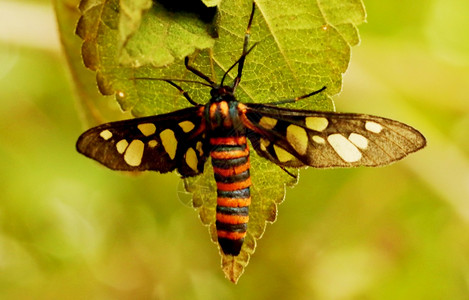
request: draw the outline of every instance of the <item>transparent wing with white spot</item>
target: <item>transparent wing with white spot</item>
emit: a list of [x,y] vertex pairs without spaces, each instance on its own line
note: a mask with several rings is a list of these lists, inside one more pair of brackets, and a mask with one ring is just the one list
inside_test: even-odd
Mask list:
[[394,120],[369,115],[348,113],[321,112],[280,108],[275,106],[254,104],[246,104],[246,108],[244,120],[246,127],[249,128],[248,136],[252,143],[254,148],[259,155],[270,160],[283,167],[297,167],[310,166],[319,168],[340,167],[375,166],[386,165],[402,158],[424,147],[426,143],[424,136],[418,131],[410,126]]
[[163,173],[177,169],[183,177],[194,176],[203,172],[205,162],[208,154],[204,152],[205,145],[202,106],[196,106],[166,114],[107,123],[90,129],[82,134],[77,141],[77,151],[97,161],[113,170],[132,171],[140,171],[151,170]]

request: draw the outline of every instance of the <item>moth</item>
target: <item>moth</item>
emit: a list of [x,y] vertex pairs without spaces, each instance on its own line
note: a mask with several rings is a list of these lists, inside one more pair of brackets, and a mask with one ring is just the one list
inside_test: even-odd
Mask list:
[[[250,147],[247,140],[259,156],[277,165],[290,174],[286,168],[299,168],[308,166],[320,168],[371,166],[384,166],[400,159],[426,146],[426,140],[419,131],[406,124],[389,119],[365,114],[326,112],[284,108],[278,105],[294,102],[325,91],[326,87],[293,99],[274,102],[269,104],[243,103],[236,99],[235,92],[240,82],[246,57],[255,46],[248,47],[250,30],[255,10],[254,3],[246,32],[241,56],[225,73],[219,85],[189,64],[189,59],[185,58],[185,65],[188,70],[203,80],[205,85],[210,87],[210,100],[204,105],[196,103],[174,80],[162,79],[178,89],[192,106],[187,108],[164,114],[108,123],[89,129],[80,136],[77,143],[77,151],[113,170],[130,171],[144,171],[149,170],[164,173],[176,170],[183,177],[197,176],[204,172],[204,166],[211,162],[217,189],[216,226],[219,244],[225,255],[239,256],[248,228],[251,180],[250,173]],[[224,84],[227,74],[238,65],[237,75],[231,85]]]

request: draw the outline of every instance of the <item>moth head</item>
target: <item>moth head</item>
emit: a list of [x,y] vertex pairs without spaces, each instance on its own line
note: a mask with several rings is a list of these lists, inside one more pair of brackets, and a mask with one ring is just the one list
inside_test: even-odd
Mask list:
[[210,92],[211,98],[211,102],[228,101],[233,101],[235,100],[233,87],[228,86],[219,86],[212,88]]

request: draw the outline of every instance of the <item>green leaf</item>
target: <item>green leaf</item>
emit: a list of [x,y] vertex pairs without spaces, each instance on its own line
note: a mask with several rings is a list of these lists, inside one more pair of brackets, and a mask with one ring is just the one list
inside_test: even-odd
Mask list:
[[155,4],[147,13],[143,15],[140,26],[136,32],[125,41],[120,63],[135,67],[143,65],[150,65],[159,67],[171,64],[176,59],[181,59],[192,53],[197,49],[204,49],[212,47],[214,43],[213,38],[209,35],[207,25],[202,21],[190,14],[168,14],[161,5]]
[[203,3],[208,7],[212,7],[216,6],[220,4],[221,0],[202,0]]
[[111,51],[114,62],[133,68],[148,65],[155,67],[159,67],[171,64],[176,59],[181,59],[199,49],[213,47],[214,41],[208,32],[210,26],[198,19],[196,15],[187,13],[176,14],[166,11],[163,6],[157,3],[152,5],[152,0],[127,1],[108,0],[82,0],[79,7],[82,15],[77,26],[77,34],[85,41],[86,49],[83,53],[84,62],[91,62],[104,61],[98,57],[103,56],[100,50],[105,51]]
[[75,8],[78,4],[78,0],[54,0],[53,2],[56,13],[59,32],[60,32],[61,41],[67,61],[70,67],[71,76],[75,85],[75,89],[81,110],[81,117],[89,124],[97,125],[104,122],[110,118],[112,114],[105,109],[109,106],[109,103],[102,101],[102,97],[96,89],[96,79],[89,70],[83,68],[83,61],[79,51],[76,51],[81,47],[81,42],[71,33],[75,30],[76,22],[80,16],[76,9],[70,9],[71,7]]
[[118,3],[120,4],[119,25],[120,38],[119,45],[119,49],[125,46],[133,34],[135,34],[138,30],[142,21],[142,16],[151,8],[152,4],[152,0],[122,0]]
[[[132,25],[138,23],[139,16],[138,12],[125,22],[117,1],[83,0],[80,6],[83,15],[77,27],[77,33],[83,40],[83,58],[87,67],[96,71],[97,82],[101,92],[106,95],[114,94],[123,110],[129,110],[136,116],[160,114],[188,106],[187,100],[175,89],[166,82],[134,79],[141,77],[201,80],[185,69],[182,57],[192,52],[191,64],[217,81],[241,55],[245,31],[252,5],[251,1],[222,1],[218,7],[218,38],[212,47],[213,40],[203,38],[208,36],[202,23],[185,15],[172,15],[156,5],[141,15],[140,26],[134,33]],[[321,1],[299,0],[284,1],[258,0],[250,37],[250,43],[259,42],[246,60],[242,81],[237,90],[237,98],[242,102],[268,102],[300,96],[327,85],[327,91],[289,106],[317,110],[333,110],[334,106],[330,96],[336,94],[341,90],[342,76],[349,64],[351,47],[359,42],[356,26],[365,20],[365,12],[360,0],[325,0]],[[293,185],[296,181],[277,166],[257,156],[255,152],[251,151],[252,199],[247,236],[240,255],[236,257],[222,255],[222,267],[225,274],[231,281],[237,282],[255,249],[257,241],[265,230],[266,222],[274,222],[277,215],[277,206],[284,198],[286,185]],[[209,226],[212,240],[216,241],[215,217],[216,197],[216,187],[211,166],[207,164],[205,173],[199,177],[185,179],[185,186],[193,195],[193,205],[198,211],[202,222]],[[206,103],[209,99],[209,89],[202,85],[182,83],[183,87],[197,103]],[[227,83],[236,76],[237,69],[228,74]],[[130,36],[122,51],[120,47],[124,36]],[[158,30],[159,25],[168,30]],[[161,65],[168,65],[162,68],[154,68]],[[135,5],[143,12],[142,6]]]

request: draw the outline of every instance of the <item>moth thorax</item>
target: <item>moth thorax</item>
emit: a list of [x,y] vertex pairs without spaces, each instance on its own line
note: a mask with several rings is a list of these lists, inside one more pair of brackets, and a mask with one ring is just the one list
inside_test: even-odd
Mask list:
[[238,131],[237,128],[243,132],[244,127],[239,118],[237,108],[237,102],[227,101],[222,101],[216,102],[210,104],[208,109],[209,113],[208,117],[210,125],[212,130],[233,131],[233,130]]

